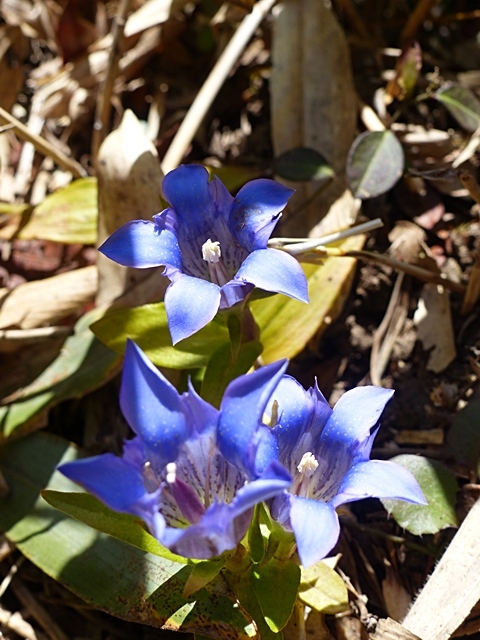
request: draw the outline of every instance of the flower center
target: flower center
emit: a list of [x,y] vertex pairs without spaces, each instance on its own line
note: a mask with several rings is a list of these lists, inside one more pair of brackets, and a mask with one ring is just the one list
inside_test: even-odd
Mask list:
[[209,274],[211,282],[221,287],[229,281],[230,277],[223,261],[221,252],[220,243],[217,241],[213,242],[209,238],[202,246],[202,258],[207,262]]
[[313,475],[319,464],[314,455],[310,451],[303,454],[300,462],[297,466],[297,469],[300,474],[307,478],[311,477]]
[[314,474],[319,465],[319,464],[312,452],[305,452],[303,455],[297,467],[298,474],[296,475],[292,489],[293,493],[301,497],[309,498],[313,487],[310,479]]

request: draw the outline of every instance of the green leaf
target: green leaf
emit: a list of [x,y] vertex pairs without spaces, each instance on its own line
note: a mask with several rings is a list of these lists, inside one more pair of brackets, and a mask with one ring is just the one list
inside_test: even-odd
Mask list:
[[[355,258],[327,258],[322,265],[302,264],[303,269],[308,280],[310,303],[306,304],[279,294],[266,298],[252,301],[250,307],[256,322],[260,329],[260,341],[263,345],[262,360],[267,364],[283,358],[292,358],[299,353],[315,335],[319,336],[339,315],[348,296],[356,267]],[[340,246],[344,250],[360,249],[363,245],[363,238],[359,236],[347,239]]]
[[127,338],[132,339],[147,355],[155,365],[174,369],[197,368],[206,366],[212,353],[223,344],[229,341],[228,330],[220,319],[216,319],[194,335],[182,341],[173,348],[172,344],[164,304],[164,302],[128,309],[122,309],[107,313],[104,317],[91,325],[91,329],[98,338],[112,349],[118,353],[123,354]]
[[321,154],[313,149],[305,147],[298,147],[282,153],[279,157],[274,160],[273,167],[273,171],[281,177],[288,180],[293,181],[327,180],[333,178],[334,172],[332,168]]
[[262,533],[260,522],[260,514],[263,507],[261,504],[257,504],[254,509],[253,517],[248,532],[248,544],[251,560],[257,564],[263,560],[265,553],[265,547],[266,541]]
[[30,220],[20,232],[19,237],[23,239],[38,238],[68,244],[95,244],[97,239],[97,219],[98,215],[97,196],[97,179],[93,177],[77,179],[66,187],[57,191],[46,197],[44,201],[34,208]]
[[211,560],[197,563],[190,574],[186,583],[183,594],[185,598],[188,598],[189,596],[203,588],[217,576],[225,565],[225,558],[219,558]]
[[252,635],[252,621],[238,605],[229,587],[220,575],[192,597],[184,598],[183,592],[191,571],[191,567],[142,551],[136,547],[97,531],[51,507],[38,494],[45,487],[60,491],[74,491],[79,487],[54,470],[58,464],[75,458],[78,450],[59,439],[40,432],[0,447],[0,468],[11,490],[10,497],[0,502],[0,527],[21,552],[43,571],[91,605],[126,620],[150,625],[154,627],[200,634],[227,640],[245,640]]
[[89,328],[90,322],[98,317],[98,310],[94,309],[82,317],[75,326],[74,334],[67,339],[58,357],[29,385],[21,390],[10,404],[0,407],[0,441],[13,434],[17,435],[38,425],[49,409],[65,399],[80,397],[100,386],[118,372],[121,359],[113,352],[94,337]]
[[187,559],[173,553],[159,543],[159,541],[146,531],[141,520],[131,515],[114,512],[90,494],[81,492],[67,493],[49,490],[43,490],[41,494],[42,498],[53,507],[89,526],[99,531],[124,541],[146,552],[166,558],[174,562],[184,564],[189,563]]
[[398,181],[402,174],[404,166],[404,155],[402,146],[395,135],[389,130],[384,131],[364,132],[356,138],[348,154],[346,171],[349,185],[355,197],[365,199],[375,197],[389,190]]
[[252,569],[250,568],[245,571],[238,573],[228,571],[224,571],[227,582],[243,608],[250,616],[254,622],[252,630],[256,640],[259,637],[262,640],[281,640],[282,636],[278,633],[273,632],[266,622],[255,593],[252,583]]
[[321,561],[316,564],[306,569],[301,566],[301,579],[298,597],[306,605],[319,612],[326,614],[335,614],[348,610],[349,606],[347,589],[344,582],[337,573],[324,562]]
[[209,361],[204,375],[201,394],[203,398],[214,406],[219,407],[225,390],[227,386],[232,380],[248,371],[262,352],[262,345],[258,342],[249,342],[241,345],[236,360],[232,361],[232,349],[230,343],[224,344],[214,352]]
[[297,595],[300,582],[300,567],[294,562],[290,560],[279,560],[273,557],[266,565],[254,567],[252,574],[254,591],[267,624],[274,633],[281,631],[287,623],[292,613]]
[[477,130],[480,126],[480,102],[472,91],[464,87],[457,85],[448,83],[434,94],[435,98],[444,105],[461,126],[468,131],[473,132]]
[[454,507],[458,488],[455,475],[448,470],[442,463],[419,456],[403,454],[392,458],[392,462],[399,464],[407,469],[413,474],[420,486],[428,503],[427,505],[415,505],[399,500],[392,500],[382,499],[381,501],[385,508],[394,518],[399,525],[414,535],[433,534],[447,527],[459,525]]
[[477,399],[470,402],[456,415],[449,430],[447,437],[447,442],[455,458],[458,462],[478,471],[480,474],[480,400]]

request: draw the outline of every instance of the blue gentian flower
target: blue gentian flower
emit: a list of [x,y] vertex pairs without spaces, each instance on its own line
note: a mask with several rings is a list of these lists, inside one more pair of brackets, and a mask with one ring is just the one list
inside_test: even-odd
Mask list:
[[[287,362],[278,362],[236,379],[227,388],[219,411],[202,400],[191,386],[182,396],[150,362],[135,344],[129,340],[127,344],[120,396],[120,403],[124,416],[136,435],[134,439],[125,442],[121,458],[109,453],[64,464],[59,467],[62,473],[85,488],[114,510],[138,516],[144,520],[151,533],[164,545],[176,553],[191,558],[206,559],[235,548],[248,529],[254,505],[270,498],[290,486],[291,476],[276,460],[277,453],[270,429],[259,426],[269,398],[281,378]],[[236,458],[237,446],[241,439],[243,455]]]
[[108,238],[99,250],[113,260],[125,266],[141,268],[165,266],[164,274],[172,281],[165,294],[165,305],[173,344],[195,333],[213,319],[219,309],[227,309],[243,301],[254,287],[283,294],[308,303],[307,283],[302,269],[294,258],[283,251],[267,248],[268,240],[293,191],[271,180],[260,179],[249,182],[233,198],[219,179],[215,177],[210,183],[207,170],[198,164],[179,167],[165,175],[162,186],[163,194],[171,206],[153,217],[153,221],[134,220],[124,225]]
[[359,387],[345,393],[332,410],[316,385],[306,391],[291,377],[285,375],[274,392],[267,409],[273,427],[271,431],[278,444],[279,460],[293,476],[293,482],[288,491],[274,498],[270,504],[271,516],[287,529],[294,532],[301,564],[309,566],[324,558],[337,542],[339,534],[339,524],[336,508],[345,503],[369,497],[399,499],[418,504],[426,504],[422,491],[411,473],[395,463],[369,459],[373,441],[378,430],[380,415],[394,391],[372,386]]

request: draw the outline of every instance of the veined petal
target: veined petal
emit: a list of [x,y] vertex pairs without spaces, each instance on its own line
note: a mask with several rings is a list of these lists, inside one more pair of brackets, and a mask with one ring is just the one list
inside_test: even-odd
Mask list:
[[363,386],[347,391],[336,404],[322,434],[322,440],[327,447],[341,447],[346,450],[353,450],[355,445],[360,445],[369,436],[371,431],[376,427],[385,406],[392,396],[394,391],[373,386]]
[[340,530],[338,518],[334,508],[330,504],[309,499],[290,496],[290,520],[297,544],[298,553],[303,566],[308,567],[323,559],[335,545],[338,539]]
[[166,174],[163,180],[162,187],[163,195],[175,211],[178,219],[178,232],[185,238],[195,238],[200,232],[210,229],[215,218],[215,209],[209,185],[209,172],[201,165],[182,165]]
[[308,304],[308,287],[305,275],[297,260],[285,252],[274,249],[261,249],[252,252],[244,261],[233,280],[248,282],[264,290],[281,293]]
[[265,366],[250,374],[242,375],[230,383],[225,392],[220,409],[220,417],[217,435],[219,448],[227,460],[236,466],[254,473],[256,450],[252,449],[252,438],[261,421],[266,405],[288,364],[285,359]]
[[149,451],[155,454],[156,460],[160,466],[175,460],[180,446],[189,435],[190,430],[188,426],[182,400],[177,391],[152,364],[136,344],[128,339],[126,349],[120,396],[120,406],[127,421],[132,428],[142,439]]
[[141,469],[135,467],[117,456],[108,453],[86,459],[74,461],[62,465],[58,468],[65,476],[81,485],[109,507],[117,511],[138,516],[144,520],[152,534],[158,537],[162,534],[165,524],[163,518],[158,511],[158,491],[151,493],[147,492],[143,482]]
[[168,288],[165,295],[165,305],[170,333],[174,345],[198,331],[212,320],[218,311],[221,295],[219,287],[210,282],[182,274]]
[[276,182],[266,179],[259,179],[248,182],[238,193],[234,201],[229,218],[229,226],[232,233],[244,248],[250,251],[266,248],[268,240],[283,210],[294,191]]
[[244,512],[236,518],[232,507],[222,502],[211,505],[199,522],[184,529],[166,528],[160,540],[162,544],[176,553],[190,558],[207,559],[217,556],[228,550],[234,549],[245,534],[248,528],[252,514],[251,510]]
[[355,464],[345,476],[340,486],[337,494],[331,502],[334,507],[344,503],[370,497],[381,498],[398,499],[417,504],[423,505],[427,503],[421,489],[413,475],[405,468],[392,462],[386,461],[374,460]]
[[173,232],[167,229],[160,231],[153,221],[135,220],[125,224],[117,230],[99,247],[99,251],[112,260],[127,267],[142,268],[156,267],[162,265],[170,265],[180,269],[182,265],[182,259],[176,236]]
[[225,186],[217,176],[214,176],[209,185],[210,195],[218,213],[222,216],[226,223],[228,224],[229,214],[234,201],[233,197]]

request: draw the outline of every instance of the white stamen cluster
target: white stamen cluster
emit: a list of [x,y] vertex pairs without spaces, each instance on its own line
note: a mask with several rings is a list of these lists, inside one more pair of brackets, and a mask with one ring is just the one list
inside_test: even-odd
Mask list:
[[212,242],[209,238],[202,246],[202,256],[204,261],[211,263],[216,263],[220,260],[221,256],[221,250],[219,241]]
[[171,484],[175,483],[176,479],[176,473],[177,467],[176,463],[172,462],[166,465],[166,480],[167,484]]
[[314,455],[310,451],[303,454],[300,462],[297,466],[298,472],[307,478],[311,477],[314,473],[317,468],[318,468],[319,464]]

